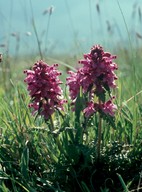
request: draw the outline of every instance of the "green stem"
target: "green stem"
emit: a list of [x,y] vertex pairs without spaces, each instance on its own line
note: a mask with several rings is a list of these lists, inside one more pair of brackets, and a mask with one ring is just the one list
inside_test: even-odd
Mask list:
[[51,129],[50,131],[53,132],[54,130],[54,125],[53,120],[51,114],[50,117]]
[[102,121],[100,113],[99,115],[99,119],[98,132],[98,146],[97,151],[98,161],[100,159],[100,155],[101,143],[102,127]]
[[32,21],[33,27],[35,34],[38,46],[40,57],[41,61],[43,59],[42,50],[41,49],[41,45],[38,35],[37,29],[35,23],[33,9],[32,4],[31,0],[30,0],[30,4],[32,16]]
[[[100,155],[101,143],[102,129],[102,119],[100,114],[99,113],[99,118],[98,131],[98,144],[97,153],[98,161],[100,159]],[[99,105],[101,105],[101,100],[99,100]]]
[[47,43],[48,38],[49,28],[50,22],[51,14],[49,14],[48,22],[47,23],[47,27],[45,41],[45,51],[46,53],[48,49],[47,48],[48,41]]

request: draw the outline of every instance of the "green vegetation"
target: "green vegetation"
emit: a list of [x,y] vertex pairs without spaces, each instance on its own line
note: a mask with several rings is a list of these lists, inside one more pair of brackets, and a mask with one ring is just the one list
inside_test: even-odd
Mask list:
[[[61,115],[60,111],[57,110],[52,117],[52,121],[55,130],[51,130],[51,121],[44,121],[43,117],[31,115],[31,111],[28,106],[30,100],[24,80],[25,76],[22,71],[25,69],[30,69],[39,58],[34,56],[11,57],[7,55],[0,64],[0,121],[0,191],[5,192],[78,192],[124,192],[137,192],[142,190],[142,99],[142,77],[141,73],[142,69],[142,53],[141,55],[142,48],[139,46],[133,47],[121,45],[113,48],[113,54],[117,55],[117,59],[118,69],[117,74],[118,78],[117,83],[118,88],[113,93],[116,97],[116,104],[118,108],[115,114],[115,122],[111,123],[108,121],[103,120],[101,125],[102,131],[101,136],[100,157],[97,156],[97,145],[99,121],[99,113],[86,120],[81,111],[81,98],[78,99],[78,110],[72,112],[70,108],[71,102],[68,97],[69,93],[64,83],[62,86],[64,91],[64,95],[68,102],[65,106],[65,113]],[[65,55],[56,55],[51,57],[45,57],[43,60],[50,64],[55,63],[59,63],[59,69],[62,73],[61,81],[65,82],[68,69],[74,70],[78,66],[77,62],[83,55],[71,56]]]
[[[141,87],[141,55],[137,54],[133,61],[136,65],[136,80],[134,78],[132,62],[129,53],[123,54],[127,50],[122,49],[117,52],[118,58],[117,63],[120,63],[118,73],[119,79],[117,80],[118,88],[115,92],[118,108],[115,118],[115,128],[109,125],[104,120],[102,127],[102,139],[100,160],[97,162],[96,153],[96,142],[93,138],[97,138],[97,130],[98,124],[97,115],[87,123],[88,131],[87,140],[81,141],[79,137],[79,130],[83,129],[83,124],[78,124],[76,128],[76,118],[70,110],[69,105],[65,107],[67,112],[63,120],[59,115],[57,111],[54,117],[55,131],[51,132],[49,123],[46,124],[42,118],[34,118],[31,113],[28,107],[30,100],[23,81],[24,77],[22,73],[23,69],[27,66],[20,65],[16,70],[21,71],[21,79],[17,82],[17,77],[14,72],[15,68],[11,59],[11,79],[4,82],[8,87],[1,87],[0,110],[1,115],[0,122],[1,127],[0,144],[0,183],[1,191],[63,191],[133,191],[140,190],[141,183],[142,155],[142,122],[141,118],[142,110],[141,96],[142,92]],[[61,66],[61,70],[65,71],[66,67]],[[134,50],[138,53],[139,50]],[[33,62],[29,60],[30,64]]]

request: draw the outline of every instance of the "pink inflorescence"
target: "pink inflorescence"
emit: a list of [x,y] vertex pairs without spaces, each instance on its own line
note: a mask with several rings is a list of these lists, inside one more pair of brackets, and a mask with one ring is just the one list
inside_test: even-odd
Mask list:
[[78,62],[84,66],[80,68],[75,72],[68,71],[70,76],[67,79],[67,85],[69,86],[70,96],[72,100],[76,99],[79,93],[80,89],[81,86],[83,93],[89,93],[89,97],[90,101],[88,101],[87,106],[84,110],[85,115],[88,117],[92,115],[94,113],[100,110],[106,114],[113,116],[116,109],[116,104],[115,106],[111,100],[115,98],[110,98],[110,100],[106,102],[103,101],[98,103],[93,101],[94,95],[98,96],[106,93],[106,91],[110,91],[110,89],[112,89],[116,88],[115,80],[118,78],[114,72],[118,68],[116,63],[112,61],[117,58],[116,57],[115,55],[112,55],[108,52],[104,52],[103,48],[99,45],[94,45],[91,49],[90,53],[84,55],[84,59]]
[[55,110],[56,109],[63,110],[63,105],[66,101],[63,99],[62,98],[62,90],[60,86],[61,82],[62,83],[59,78],[59,77],[61,74],[57,69],[58,64],[55,64],[50,66],[46,63],[41,60],[35,63],[32,69],[33,70],[25,70],[24,72],[27,76],[24,81],[28,84],[28,89],[31,99],[32,102],[29,105],[29,107],[33,108],[33,113],[34,115],[36,111],[37,112],[41,115],[44,116],[45,119],[47,119],[52,115]]

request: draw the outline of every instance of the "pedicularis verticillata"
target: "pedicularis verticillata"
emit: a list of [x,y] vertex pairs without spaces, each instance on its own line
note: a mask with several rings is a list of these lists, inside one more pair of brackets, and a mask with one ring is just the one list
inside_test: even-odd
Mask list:
[[[69,96],[72,101],[71,106],[71,110],[77,111],[77,106],[78,98],[83,98],[81,101],[81,105],[82,105],[80,110],[84,116],[84,119],[88,119],[92,116],[97,113],[99,114],[98,127],[98,159],[100,155],[101,133],[102,133],[101,126],[102,117],[109,120],[114,117],[115,111],[117,108],[113,101],[116,97],[111,94],[111,90],[116,88],[115,79],[116,81],[117,77],[114,71],[117,70],[117,64],[112,61],[117,57],[107,52],[104,52],[103,48],[99,45],[96,45],[91,48],[90,53],[84,55],[84,59],[79,61],[82,66],[76,72],[68,71],[69,76],[66,80],[66,84],[69,88]],[[63,83],[58,79],[61,74],[57,69],[57,64],[50,66],[41,60],[33,65],[32,70],[25,70],[26,76],[25,81],[28,85],[28,90],[30,94],[31,98],[31,104],[29,104],[29,107],[33,108],[33,115],[36,111],[40,115],[44,116],[45,120],[51,119],[51,115],[57,110],[64,110],[63,105],[66,101],[63,96],[63,92],[60,86]],[[78,117],[75,121],[80,119]],[[76,123],[75,126],[79,126]]]
[[[83,67],[78,69],[77,72],[73,72],[69,71],[70,77],[67,78],[67,85],[69,86],[70,96],[74,103],[80,91],[80,87],[82,90],[83,94],[87,94],[88,98],[87,97],[86,108],[82,111],[84,112],[86,117],[88,117],[92,115],[98,111],[98,112],[102,112],[111,116],[114,116],[114,113],[116,109],[116,105],[113,104],[113,100],[115,97],[110,95],[111,89],[112,88],[116,88],[115,79],[116,81],[117,77],[114,72],[117,68],[116,62],[115,64],[112,59],[116,59],[116,56],[112,55],[108,52],[104,52],[102,47],[99,45],[97,45],[92,47],[90,53],[84,55],[84,60],[80,60],[79,63],[83,65]],[[109,99],[110,100],[106,101],[106,92],[110,93],[109,94]],[[93,97],[97,96],[97,100]]]
[[114,71],[118,69],[117,64],[112,61],[117,58],[116,57],[116,56],[104,51],[102,47],[100,45],[96,45],[91,48],[90,53],[84,55],[84,59],[78,62],[84,66],[80,68],[75,72],[69,71],[70,77],[67,78],[67,85],[69,86],[70,96],[73,102],[74,106],[74,110],[76,110],[76,102],[78,101],[78,97],[80,97],[80,90],[82,93],[81,97],[84,97],[83,104],[83,112],[86,118],[88,118],[93,115],[97,112],[99,112],[98,121],[98,134],[97,155],[98,159],[100,159],[100,155],[102,132],[102,117],[106,119],[110,122],[109,123],[114,125],[112,118],[113,118],[115,111],[117,107],[113,102],[114,98],[116,97],[111,95],[111,89],[112,89],[116,88],[115,79],[116,81],[117,77]]
[[27,76],[24,81],[28,84],[28,89],[31,99],[32,102],[29,105],[29,107],[33,108],[33,113],[34,115],[37,111],[39,113],[37,114],[44,116],[45,119],[48,120],[52,114],[53,114],[56,109],[60,110],[64,110],[63,108],[63,104],[67,101],[63,99],[62,98],[62,90],[60,86],[62,83],[59,78],[59,77],[61,74],[57,69],[58,64],[53,64],[55,65],[50,66],[41,60],[37,62],[36,62],[33,67],[32,70],[26,70],[23,72],[27,74]]

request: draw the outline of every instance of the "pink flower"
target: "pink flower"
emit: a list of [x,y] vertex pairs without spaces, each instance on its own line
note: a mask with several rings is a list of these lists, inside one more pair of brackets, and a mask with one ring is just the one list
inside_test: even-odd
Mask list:
[[50,66],[41,60],[37,62],[36,62],[33,67],[32,70],[25,70],[24,72],[27,76],[24,81],[28,84],[28,90],[31,97],[32,103],[28,106],[32,108],[33,108],[33,113],[34,115],[36,111],[37,112],[41,115],[42,115],[47,119],[52,115],[55,110],[55,109],[59,109],[63,110],[63,105],[66,101],[63,99],[61,99],[62,95],[62,90],[60,86],[58,86],[62,83],[59,79],[59,77],[61,74],[57,69],[58,64],[53,64],[55,65]]
[[[117,70],[117,64],[112,61],[117,58],[116,57],[116,56],[109,54],[111,53],[105,52],[104,52],[102,47],[99,45],[97,45],[92,47],[90,53],[84,55],[84,60],[80,60],[79,63],[83,65],[83,67],[84,68],[80,69],[81,73],[80,78],[80,84],[85,92],[89,91],[90,90],[86,90],[86,87],[91,88],[89,87],[95,88],[96,95],[97,94],[99,94],[98,90],[102,92],[102,91],[106,89],[106,87],[111,88],[115,88],[116,86],[115,81],[117,78],[117,77],[114,72],[114,70]],[[87,80],[89,79],[90,81]]]
[[113,104],[112,100],[113,99],[109,100],[101,105],[100,107],[102,111],[106,114],[109,114],[110,116],[114,116],[115,112],[117,108],[118,107],[114,104]]
[[80,85],[78,79],[78,74],[74,72],[70,71],[67,73],[70,74],[69,78],[68,76],[66,80],[67,82],[68,87],[69,85],[70,96],[73,101],[77,96],[80,90]]
[[112,61],[117,57],[107,52],[104,52],[102,47],[99,45],[95,45],[97,46],[93,46],[90,52],[90,53],[84,55],[84,59],[79,61],[79,63],[83,65],[83,67],[77,70],[76,73],[72,72],[68,73],[71,75],[67,79],[67,84],[69,87],[71,98],[74,99],[77,97],[77,92],[78,94],[79,87],[82,87],[83,93],[89,92],[93,90],[98,95],[104,91],[108,88],[115,88],[116,86],[115,81],[117,78],[116,73],[115,75],[114,70],[117,70],[117,64]]
[[90,117],[92,115],[96,112],[95,108],[95,104],[91,101],[92,102],[88,102],[87,107],[83,110],[83,114],[84,113],[86,117]]

